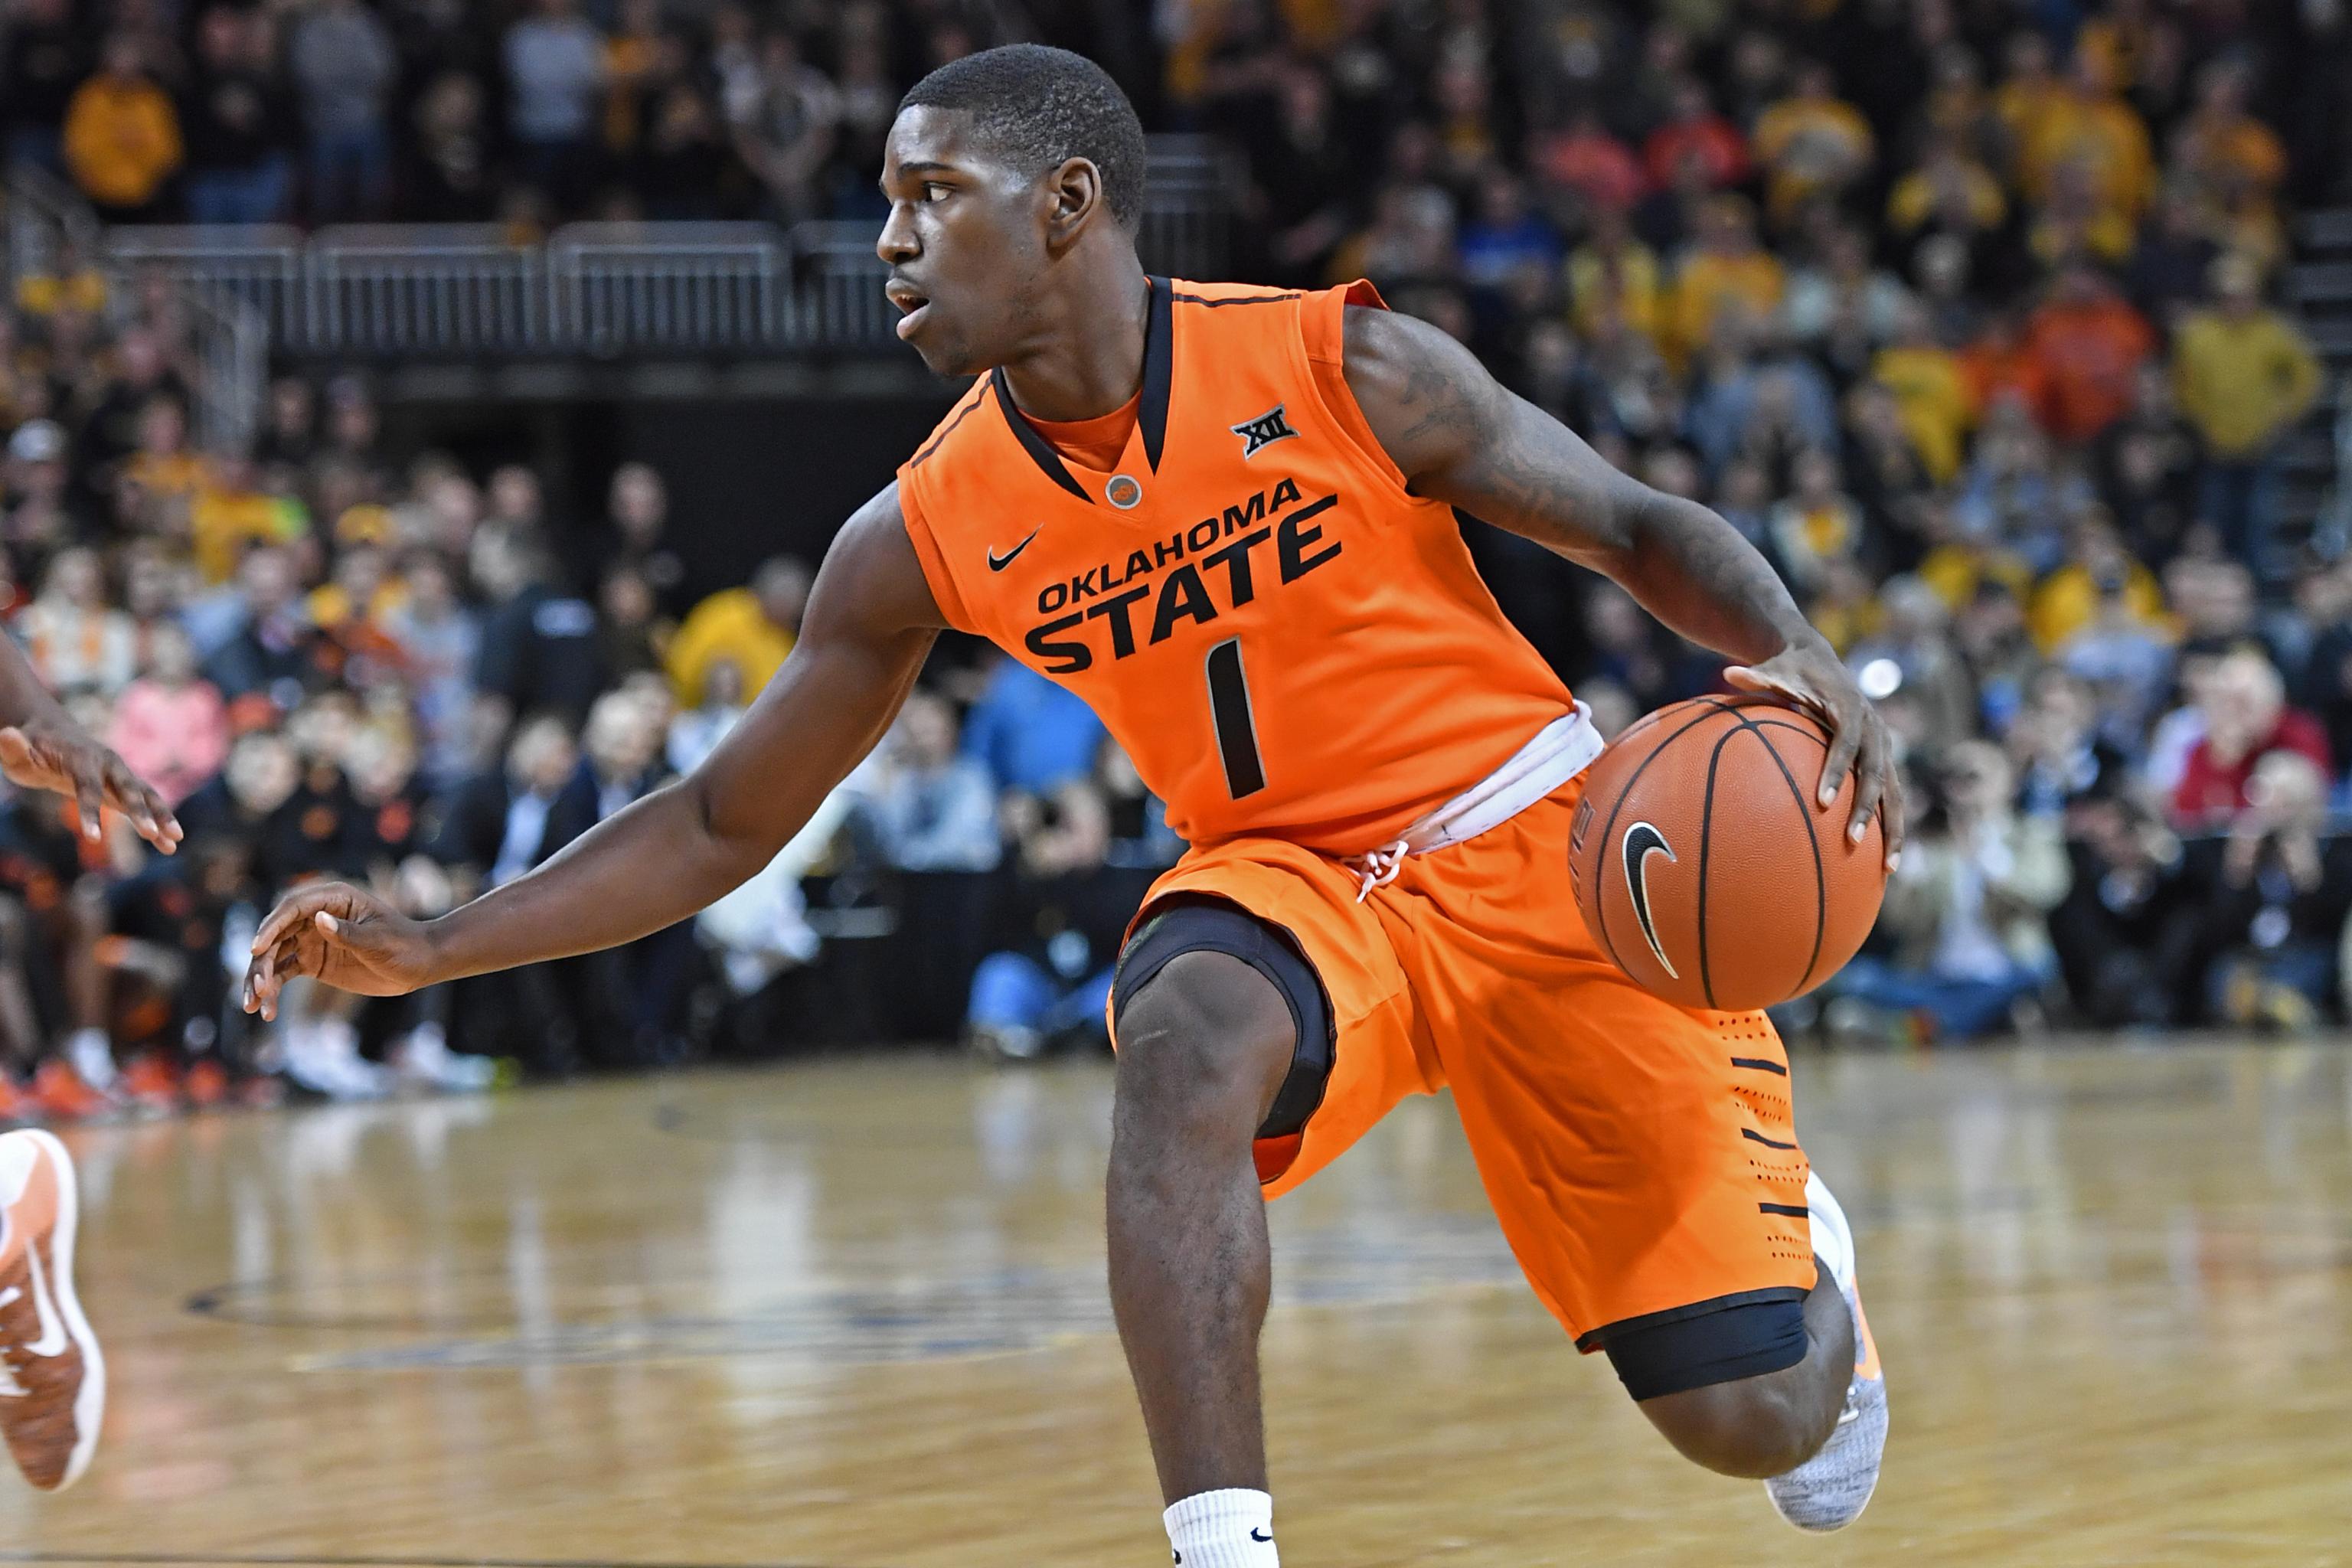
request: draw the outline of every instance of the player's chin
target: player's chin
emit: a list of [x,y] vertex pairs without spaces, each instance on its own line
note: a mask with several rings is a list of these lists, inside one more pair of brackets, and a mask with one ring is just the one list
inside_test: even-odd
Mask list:
[[929,371],[941,377],[959,377],[975,374],[987,367],[974,363],[966,345],[958,335],[940,331],[937,323],[926,320],[920,322],[918,330],[905,333],[904,340],[914,348]]

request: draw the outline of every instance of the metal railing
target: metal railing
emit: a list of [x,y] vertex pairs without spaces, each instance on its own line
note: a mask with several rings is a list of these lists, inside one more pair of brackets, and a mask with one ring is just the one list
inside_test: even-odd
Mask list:
[[[457,359],[643,354],[732,356],[873,352],[894,346],[897,314],[881,293],[887,269],[876,257],[870,222],[814,222],[785,229],[768,224],[579,224],[559,229],[543,243],[520,243],[497,226],[342,226],[308,236],[285,226],[119,227],[89,237],[114,270],[160,271],[223,314],[251,313],[280,353],[397,359]],[[1213,279],[1224,272],[1235,172],[1222,147],[1205,137],[1156,136],[1139,246],[1154,270]]]
[[196,231],[104,230],[79,193],[33,166],[20,163],[8,171],[8,267],[11,288],[27,277],[57,274],[67,268],[95,264],[106,280],[106,316],[117,326],[142,318],[156,325],[173,320],[192,365],[191,412],[196,441],[209,451],[241,453],[248,449],[258,426],[267,378],[272,321],[248,300],[169,256],[149,255],[117,243],[122,237],[151,232],[187,235]]

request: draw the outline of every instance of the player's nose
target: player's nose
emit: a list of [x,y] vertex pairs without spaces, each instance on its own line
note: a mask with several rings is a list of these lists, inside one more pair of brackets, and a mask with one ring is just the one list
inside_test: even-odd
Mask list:
[[897,266],[914,258],[921,253],[916,237],[909,209],[903,205],[894,205],[877,241],[876,252],[879,259],[888,265]]

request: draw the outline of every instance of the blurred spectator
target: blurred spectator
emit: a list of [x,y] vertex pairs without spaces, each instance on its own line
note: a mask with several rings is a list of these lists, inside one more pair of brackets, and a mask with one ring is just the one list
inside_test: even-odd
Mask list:
[[2221,658],[2196,705],[2202,720],[2202,736],[2189,751],[2182,774],[2169,799],[2174,818],[2183,828],[2230,828],[2253,802],[2249,792],[2260,763],[2270,754],[2283,751],[2304,758],[2318,773],[2323,798],[2330,773],[2330,757],[2325,731],[2315,718],[2287,706],[2282,678],[2265,655],[2245,647]]
[[87,68],[87,37],[77,25],[72,0],[16,0],[0,34],[0,136],[5,136],[4,156],[8,163],[25,162],[61,177],[66,172],[61,130]]
[[2275,515],[2276,445],[2311,406],[2320,384],[2317,357],[2299,328],[2260,302],[2260,275],[2252,260],[2233,254],[2213,264],[2214,307],[2187,315],[2175,336],[2173,372],[2181,411],[2199,434],[2205,453],[2200,479],[2200,510],[2205,520],[2221,529],[2231,549],[2242,559],[2253,561]]
[[290,69],[305,122],[309,213],[314,222],[328,223],[375,216],[382,211],[387,193],[391,161],[389,96],[397,78],[398,58],[388,26],[361,0],[316,0],[293,29],[289,47]]
[[[544,710],[583,718],[603,685],[597,653],[595,612],[587,603],[558,588],[544,547],[525,526],[508,522],[486,524],[477,532],[471,555],[472,576],[489,605],[483,621],[475,684],[481,695],[501,704],[509,715]],[[509,485],[509,502],[521,502],[519,488]]]
[[34,669],[46,685],[64,695],[91,689],[110,697],[123,688],[136,672],[133,628],[129,616],[107,605],[101,563],[95,552],[81,547],[60,551],[51,561],[38,595],[19,616],[16,626]]
[[680,702],[699,700],[709,664],[719,659],[733,664],[741,676],[746,697],[756,697],[788,657],[798,634],[812,580],[807,566],[793,557],[777,556],[760,563],[747,587],[724,590],[702,601],[688,615],[670,641],[666,664]]
[[998,657],[965,720],[962,752],[984,764],[999,787],[1037,795],[1047,795],[1071,780],[1088,774],[1105,734],[1100,720],[1066,686],[1039,675],[1008,657]]
[[292,130],[271,58],[270,24],[262,15],[217,2],[200,13],[196,34],[196,61],[189,95],[186,194],[187,218],[195,224],[261,224],[284,218],[290,207]]
[[217,689],[196,674],[194,646],[177,624],[164,622],[150,643],[146,671],[124,689],[116,702],[109,744],[175,807],[217,772],[226,757],[229,735],[226,708]]
[[2052,915],[2051,931],[2061,969],[2074,1005],[2085,1022],[2101,1028],[2166,1026],[2182,1020],[2182,978],[2168,970],[2168,942],[2194,897],[2183,870],[2183,847],[2155,816],[2123,791],[2093,794],[2069,812],[2071,877],[2067,896]]
[[1790,94],[1765,110],[1754,124],[1754,153],[1765,170],[1768,205],[1776,221],[1786,222],[1802,202],[1836,198],[1868,172],[1874,152],[1874,137],[1869,123],[1853,105],[1837,97],[1832,71],[1820,61],[1805,61],[1790,71]]
[[184,154],[178,118],[168,93],[150,76],[142,42],[133,33],[119,32],[108,37],[100,51],[100,70],[75,91],[62,126],[64,157],[76,183],[102,217],[114,222],[136,222],[158,216],[165,184],[180,168]]
[[1997,747],[1969,741],[1953,748],[1939,776],[1917,796],[1919,816],[1887,890],[1883,923],[1898,942],[1895,958],[1858,957],[1831,984],[1839,1028],[1867,1033],[1897,1028],[1916,1037],[1964,1040],[1992,1032],[2009,1019],[2013,1005],[2038,992],[2056,973],[2047,918],[2067,891],[2069,868],[2061,832],[2050,817],[2019,816],[2010,805],[2011,769]]
[[2130,405],[2134,375],[2155,351],[2155,339],[2146,321],[2119,296],[2102,272],[2085,261],[2074,260],[2059,271],[2048,300],[2030,318],[2023,350],[2033,364],[2041,388],[2036,413],[2052,436],[2069,443],[2090,440],[2120,418]]
[[2335,1005],[2340,991],[2338,950],[2352,906],[2352,839],[2322,840],[2328,778],[2321,765],[2292,750],[2263,753],[2246,782],[2247,804],[2224,837],[2192,845],[2186,875],[2193,890],[2194,919],[2185,944],[2189,970],[2201,975],[2205,1017],[2215,1025],[2309,1030]]
[[530,12],[509,27],[502,46],[510,129],[519,150],[522,177],[568,208],[583,201],[595,153],[594,135],[606,71],[604,41],[594,26],[576,14],[573,0],[535,0]]
[[1099,876],[1108,847],[1108,818],[1102,798],[1087,779],[1076,777],[1045,797],[1022,796],[1008,813],[1009,836],[1019,846],[1015,873],[999,912],[1007,945],[983,957],[972,977],[966,1028],[975,1046],[995,1056],[1015,1060],[1034,1058],[1058,1039],[1072,1036],[1107,1042],[1106,1013],[1118,944],[1135,908],[1135,889]]
[[670,723],[665,743],[665,756],[671,770],[682,774],[699,767],[746,711],[741,669],[730,659],[714,658],[705,664],[703,689],[698,706],[679,710]]
[[942,698],[919,689],[910,694],[886,744],[887,766],[865,808],[884,859],[896,868],[912,871],[993,869],[1000,857],[994,789],[987,768],[976,759],[961,753],[954,710]]

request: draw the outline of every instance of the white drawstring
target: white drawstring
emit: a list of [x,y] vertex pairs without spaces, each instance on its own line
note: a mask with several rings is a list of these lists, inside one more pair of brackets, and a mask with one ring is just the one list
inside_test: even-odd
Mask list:
[[1370,851],[1355,858],[1350,867],[1358,871],[1361,880],[1356,902],[1362,903],[1374,889],[1393,881],[1400,873],[1405,859],[1411,851],[1410,841],[1401,838],[1388,846]]

